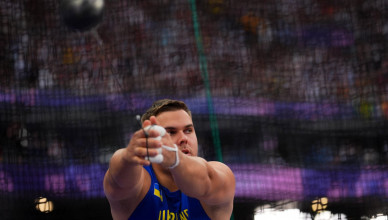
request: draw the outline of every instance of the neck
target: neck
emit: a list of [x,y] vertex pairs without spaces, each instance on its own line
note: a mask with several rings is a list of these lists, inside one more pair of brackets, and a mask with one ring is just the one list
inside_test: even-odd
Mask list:
[[165,168],[164,168],[158,164],[152,164],[152,167],[154,171],[156,177],[158,181],[161,185],[165,187],[171,192],[173,192],[179,190],[179,189],[176,185],[172,176],[169,170]]

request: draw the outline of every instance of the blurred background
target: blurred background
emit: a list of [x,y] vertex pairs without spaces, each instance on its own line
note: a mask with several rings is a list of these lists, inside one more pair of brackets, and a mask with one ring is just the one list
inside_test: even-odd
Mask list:
[[388,209],[388,50],[388,0],[382,0],[113,0],[109,1],[97,0],[0,0],[0,219],[111,219],[109,205],[104,195],[102,181],[112,153],[127,144],[133,132],[140,128],[134,117],[144,112],[155,99],[170,98],[184,100],[192,110],[202,155],[205,159],[222,161],[232,168],[237,180],[233,219],[239,220],[268,219],[387,219]]

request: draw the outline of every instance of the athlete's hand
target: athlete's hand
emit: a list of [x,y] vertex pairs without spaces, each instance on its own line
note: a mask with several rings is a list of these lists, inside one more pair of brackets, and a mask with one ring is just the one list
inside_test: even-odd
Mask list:
[[[170,168],[176,164],[179,151],[178,147],[176,146],[171,138],[170,134],[167,132],[165,130],[158,122],[155,116],[151,116],[150,119],[151,125],[153,125],[150,130],[154,130],[152,129],[158,130],[157,126],[159,126],[162,131],[162,135],[160,132],[159,134],[163,136],[158,138],[162,146],[159,150],[160,155],[158,157],[159,160],[154,161],[154,163],[157,163],[166,168]],[[153,162],[152,159],[151,162]]]
[[[153,139],[161,134],[154,130],[147,131],[148,135],[148,139],[143,129],[140,129],[134,133],[129,143],[125,149],[126,153],[125,158],[130,164],[139,165],[150,165],[150,161],[146,160],[146,156],[152,157],[158,155],[158,148],[161,148],[162,142],[159,140]],[[145,120],[142,125],[144,128],[152,124],[156,124],[156,120],[154,116],[151,120]]]

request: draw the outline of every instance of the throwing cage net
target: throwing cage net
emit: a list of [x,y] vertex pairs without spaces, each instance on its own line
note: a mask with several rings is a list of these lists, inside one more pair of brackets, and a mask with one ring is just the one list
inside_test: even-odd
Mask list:
[[292,207],[309,214],[305,219],[312,219],[323,210],[341,214],[337,218],[358,219],[387,213],[388,183],[387,163],[388,159],[388,58],[387,54],[388,26],[388,0],[344,0],[340,1],[298,0],[255,1],[251,0],[117,0],[104,2],[100,0],[73,1],[25,0],[1,0],[0,5],[0,209],[4,219],[73,219],[110,218],[109,207],[103,192],[102,182],[110,157],[115,150],[126,146],[133,132],[140,128],[134,117],[143,113],[156,99],[167,98],[183,100],[191,108],[202,156],[208,160],[219,160],[230,166],[236,177],[236,189],[234,219],[253,219],[254,214],[268,208],[282,210]]

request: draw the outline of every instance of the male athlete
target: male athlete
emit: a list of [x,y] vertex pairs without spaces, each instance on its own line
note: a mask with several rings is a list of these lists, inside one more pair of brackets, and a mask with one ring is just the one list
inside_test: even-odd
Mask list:
[[[109,168],[104,179],[104,190],[110,204],[113,220],[175,220],[179,219],[198,220],[226,220],[231,218],[235,188],[235,178],[229,167],[222,163],[213,161],[207,161],[197,156],[198,150],[198,144],[191,113],[185,103],[175,100],[164,99],[155,102],[149,110],[142,116],[143,128],[135,132],[127,147],[116,151],[112,157]],[[156,128],[158,124],[162,130]]]

